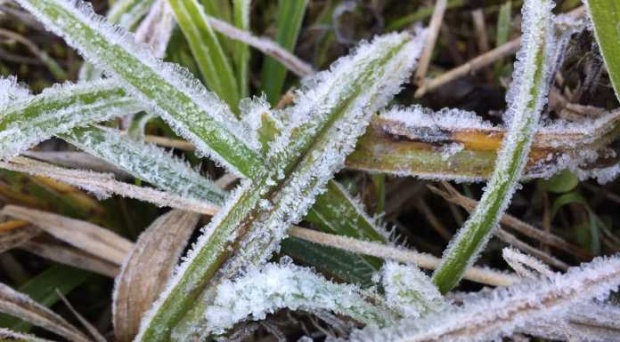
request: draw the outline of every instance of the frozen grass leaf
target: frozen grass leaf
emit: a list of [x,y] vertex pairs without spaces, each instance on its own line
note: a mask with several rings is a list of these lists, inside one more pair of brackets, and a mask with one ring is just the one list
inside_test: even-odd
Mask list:
[[603,300],[620,285],[620,256],[597,258],[591,262],[571,269],[566,274],[554,274],[548,279],[520,282],[508,288],[499,288],[487,293],[468,296],[461,307],[455,307],[437,314],[432,314],[421,320],[404,320],[386,329],[369,328],[353,333],[351,341],[409,341],[447,340],[452,341],[488,341],[508,336],[517,330],[541,319],[554,319],[569,314],[574,306],[584,303],[592,299]]
[[120,273],[116,279],[113,297],[113,311],[114,333],[118,341],[130,341],[137,334],[142,316],[151,306],[162,289],[177,263],[185,246],[183,242],[188,240],[199,220],[199,215],[178,210],[173,210],[161,216],[148,227],[140,236],[125,261]]
[[107,174],[80,170],[67,169],[19,157],[13,159],[11,163],[0,162],[0,168],[13,171],[25,173],[38,176],[48,177],[83,189],[89,191],[102,198],[108,197],[113,194],[136,199],[152,203],[161,207],[165,206],[209,215],[213,215],[218,208],[209,203],[180,196],[172,193],[159,191],[151,188],[137,186],[114,180],[111,174]]
[[112,76],[131,93],[151,108],[152,112],[159,115],[169,123],[173,129],[196,145],[200,153],[209,155],[236,174],[254,175],[258,171],[249,160],[258,159],[258,142],[247,141],[243,138],[249,136],[227,106],[212,93],[208,91],[186,70],[156,59],[145,46],[139,44],[126,32],[109,24],[102,18],[96,15],[89,5],[80,1],[56,0],[50,1],[32,0],[24,0],[18,2],[45,23],[47,28],[64,37],[70,45],[74,46],[91,62]]
[[282,265],[268,264],[260,269],[254,269],[234,280],[226,280],[219,285],[213,305],[208,308],[205,313],[210,329],[215,333],[222,333],[237,323],[247,319],[254,320],[261,320],[280,309],[302,310],[312,312],[322,310],[328,310],[341,315],[348,316],[362,323],[383,326],[395,320],[397,316],[384,305],[370,303],[370,299],[357,287],[350,285],[333,283],[320,276],[308,269],[291,265]]
[[553,272],[547,265],[536,259],[528,255],[522,253],[512,248],[507,247],[502,250],[502,255],[504,259],[510,266],[513,269],[521,276],[525,278],[535,279],[542,276],[544,277],[551,276]]
[[[11,76],[7,78],[0,77],[0,89],[2,89],[2,92],[0,92],[0,113],[5,111],[8,106],[14,101],[23,100],[31,96],[28,89],[18,84],[16,77]],[[5,115],[0,115],[1,117]]]
[[104,121],[118,116],[130,114],[139,111],[140,107],[132,100],[121,95],[122,91],[109,81],[98,81],[86,84],[69,84],[48,88],[39,95],[35,96],[19,96],[3,105],[0,111],[0,158],[5,159],[12,157],[24,151],[37,143],[50,137],[67,131],[75,127],[84,126],[90,123]]
[[[399,89],[400,85],[412,70],[420,50],[421,37],[413,38],[407,34],[393,34],[376,38],[373,42],[362,46],[353,54],[336,63],[331,70],[318,75],[313,86],[308,88],[295,106],[293,130],[284,132],[271,144],[266,164],[274,166],[250,182],[243,182],[208,226],[156,304],[150,315],[144,320],[138,340],[166,339],[191,302],[193,308],[187,317],[200,317],[194,313],[204,311],[205,300],[195,303],[195,298],[212,279],[216,272],[231,256],[228,246],[232,243],[239,244],[238,251],[220,272],[229,276],[235,275],[244,267],[264,263],[277,248],[290,225],[300,220],[337,170],[341,167],[345,157],[353,148],[356,139],[363,131],[373,112],[385,104]],[[191,319],[187,325],[193,334],[202,326]]]
[[90,127],[82,129],[76,129],[62,136],[66,140],[77,147],[122,169],[135,177],[148,182],[164,190],[172,192],[180,196],[219,205],[225,200],[225,193],[215,186],[212,182],[195,171],[187,164],[158,148],[154,146],[142,143],[125,136],[116,130],[98,127]]
[[457,284],[465,268],[472,264],[486,244],[491,232],[497,225],[502,214],[508,205],[520,179],[538,123],[542,109],[545,104],[553,67],[550,62],[555,62],[557,42],[554,32],[551,10],[552,2],[545,0],[530,0],[525,2],[522,10],[523,16],[523,40],[521,49],[517,55],[512,84],[507,95],[508,108],[504,116],[504,120],[508,128],[508,133],[504,138],[502,147],[498,155],[494,172],[476,209],[444,252],[441,266],[433,275],[433,280],[442,293],[448,292]]

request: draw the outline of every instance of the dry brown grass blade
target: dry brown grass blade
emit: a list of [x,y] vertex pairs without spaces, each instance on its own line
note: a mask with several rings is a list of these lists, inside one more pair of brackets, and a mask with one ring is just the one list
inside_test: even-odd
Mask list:
[[120,268],[120,264],[115,264],[73,247],[44,239],[33,239],[22,244],[19,248],[33,254],[52,261],[97,273],[108,277],[113,278],[119,273]]
[[42,232],[38,228],[31,226],[27,221],[19,220],[11,220],[0,223],[0,253],[19,246],[36,236]]
[[[414,251],[373,242],[363,241],[347,237],[335,235],[298,227],[291,227],[288,232],[290,236],[296,237],[311,242],[352,252],[405,263],[414,264],[421,268],[435,270],[439,265],[441,260],[431,255]],[[488,268],[470,267],[464,272],[464,278],[476,282],[493,286],[509,286],[519,281],[519,278],[513,274],[499,272]]]
[[130,341],[137,334],[142,316],[151,306],[165,285],[185,247],[185,243],[190,237],[200,218],[198,214],[176,210],[172,210],[158,218],[140,236],[125,263],[117,279],[114,291],[113,314],[114,331],[117,341]]
[[109,174],[62,168],[55,166],[21,157],[16,157],[9,163],[0,161],[0,168],[23,173],[50,178],[62,182],[102,195],[107,195],[116,194],[122,196],[152,203],[161,206],[166,206],[183,210],[212,215],[216,213],[218,208],[210,204],[186,198],[170,193],[156,190],[151,188],[141,187],[122,182],[117,181]]
[[131,178],[131,175],[111,164],[84,152],[67,152],[47,151],[43,152],[37,151],[25,151],[22,155],[36,160],[70,168],[88,170],[105,173],[112,173],[118,179],[122,180]]
[[[593,257],[587,252],[581,248],[568,242],[561,238],[555,235],[536,228],[508,214],[504,214],[500,221],[503,226],[508,227],[531,238],[536,239],[545,244],[558,249],[575,256],[583,260],[589,260]],[[442,197],[449,202],[459,205],[468,211],[472,211],[476,206],[478,202],[461,194],[447,182],[441,182],[446,192],[430,185],[429,188],[432,192]]]
[[18,318],[45,329],[55,333],[71,341],[81,342],[86,341],[90,341],[90,339],[62,318],[43,306],[37,303],[28,297],[20,293],[5,285],[0,283],[0,311],[7,314]]
[[78,220],[38,210],[18,206],[8,205],[1,210],[2,214],[30,222],[55,237],[67,243],[115,264],[121,264],[133,245],[130,241],[106,229],[85,221]]

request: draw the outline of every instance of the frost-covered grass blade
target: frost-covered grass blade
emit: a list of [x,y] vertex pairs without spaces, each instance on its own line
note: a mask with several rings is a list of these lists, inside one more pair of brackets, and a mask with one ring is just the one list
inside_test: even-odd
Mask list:
[[[292,115],[295,126],[289,132],[285,132],[272,143],[267,157],[269,165],[279,165],[251,183],[245,182],[215,217],[196,244],[143,325],[138,340],[156,340],[168,338],[172,328],[191,304],[193,313],[189,313],[190,320],[182,325],[191,327],[180,334],[201,334],[194,329],[200,325],[192,320],[199,319],[207,303],[206,299],[194,303],[196,297],[229,257],[220,274],[235,275],[245,266],[263,264],[279,245],[289,225],[300,220],[336,170],[343,164],[345,156],[354,148],[355,140],[363,131],[373,112],[381,106],[396,92],[415,64],[415,58],[420,50],[420,38],[413,39],[407,34],[394,34],[374,39],[373,43],[362,46],[352,56],[344,58],[329,71],[318,75],[314,82],[301,96]],[[227,248],[233,243],[241,247],[234,253]],[[193,338],[179,335],[174,338]]]
[[591,262],[571,269],[565,274],[553,274],[550,278],[518,283],[508,288],[500,288],[488,293],[482,293],[466,297],[462,306],[454,307],[421,320],[404,320],[391,327],[382,330],[370,328],[354,333],[351,340],[357,342],[384,341],[403,342],[438,340],[461,341],[486,341],[499,339],[504,336],[509,336],[515,331],[539,320],[555,319],[569,315],[574,305],[582,305],[592,299],[603,299],[612,291],[616,290],[620,284],[620,260],[618,256],[596,259]]
[[163,117],[179,133],[195,143],[200,153],[209,155],[237,174],[255,175],[258,171],[249,160],[258,159],[257,143],[242,139],[251,135],[246,132],[227,106],[212,93],[207,91],[198,81],[185,70],[173,65],[164,63],[153,57],[146,47],[139,45],[126,33],[112,26],[96,15],[90,6],[81,2],[61,0],[46,1],[34,0],[25,0],[18,2],[38,17],[49,29],[62,36],[73,46],[98,67],[115,76],[128,91],[150,106],[153,112]]
[[[367,298],[359,288],[351,285],[333,283],[307,269],[291,265],[282,265],[268,264],[259,270],[255,269],[234,280],[226,280],[218,286],[213,305],[208,308],[205,313],[209,328],[214,333],[223,333],[237,323],[246,319],[261,320],[268,314],[284,308],[313,312],[323,310],[328,310],[354,319],[359,322],[372,325],[387,326],[399,316],[377,298]],[[369,303],[374,299],[376,304]]]
[[75,127],[84,126],[90,123],[104,121],[119,116],[134,113],[140,110],[141,106],[131,99],[123,95],[123,91],[109,81],[99,81],[86,84],[70,84],[49,88],[36,96],[21,96],[0,106],[0,158],[5,159],[12,157],[28,149],[37,143],[54,135],[66,132]]
[[505,122],[509,129],[499,153],[494,172],[476,209],[444,252],[441,267],[433,274],[433,280],[442,293],[448,292],[457,284],[467,266],[471,265],[487,242],[491,232],[497,225],[501,215],[508,205],[519,181],[542,110],[545,103],[553,68],[551,64],[556,54],[556,42],[551,11],[552,3],[547,0],[529,0],[524,3],[523,11],[523,43],[516,62],[512,85],[507,96],[508,109],[505,115]]
[[223,203],[226,194],[215,186],[212,182],[195,171],[187,164],[156,147],[136,141],[126,136],[121,136],[120,132],[112,129],[96,127],[89,127],[84,129],[76,129],[62,136],[66,140],[77,147],[114,165],[126,171],[135,177],[148,182],[164,190],[170,191],[179,195],[219,205]]

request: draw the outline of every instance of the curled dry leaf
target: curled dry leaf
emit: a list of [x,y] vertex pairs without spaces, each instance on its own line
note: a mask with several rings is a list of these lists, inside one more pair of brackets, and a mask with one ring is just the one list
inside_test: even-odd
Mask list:
[[124,238],[106,229],[85,221],[78,220],[42,211],[16,206],[10,205],[3,208],[2,213],[9,216],[28,221],[57,238],[83,250],[116,264],[121,264],[126,256],[132,248],[132,243]]
[[90,341],[90,339],[62,318],[47,308],[37,303],[27,296],[14,290],[8,286],[0,283],[0,312],[16,317],[57,334],[71,341],[75,341],[79,342],[86,341]]
[[162,289],[177,263],[185,245],[183,242],[188,240],[200,218],[198,214],[177,210],[173,210],[156,219],[139,238],[131,252],[127,258],[117,279],[114,291],[113,316],[115,335],[118,341],[130,341],[138,331],[141,318],[150,307]]

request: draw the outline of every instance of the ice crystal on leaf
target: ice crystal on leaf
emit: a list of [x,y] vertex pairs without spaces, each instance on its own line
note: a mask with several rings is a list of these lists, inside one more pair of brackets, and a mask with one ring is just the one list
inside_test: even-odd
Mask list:
[[221,333],[235,324],[245,319],[262,320],[269,314],[281,309],[302,310],[312,312],[320,310],[329,310],[339,314],[349,316],[363,323],[374,325],[383,325],[396,318],[395,314],[383,306],[371,304],[360,289],[351,285],[333,283],[318,275],[309,269],[291,265],[266,264],[262,269],[254,269],[233,281],[227,280],[218,286],[214,304],[208,308],[205,314],[211,328],[216,333]]

